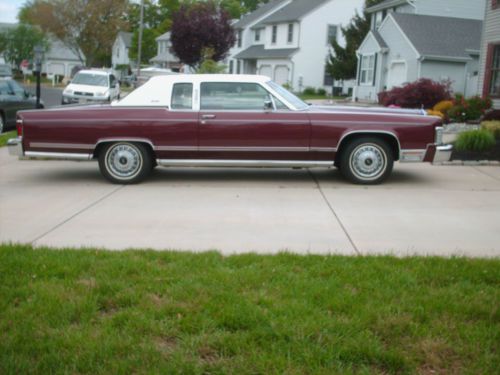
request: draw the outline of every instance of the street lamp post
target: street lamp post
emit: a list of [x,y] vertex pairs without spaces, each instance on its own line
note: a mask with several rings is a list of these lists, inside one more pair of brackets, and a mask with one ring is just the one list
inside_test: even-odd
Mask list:
[[44,52],[44,48],[40,45],[36,45],[34,48],[34,62],[35,66],[36,82],[36,109],[40,108],[40,99],[41,93],[40,86],[41,70]]

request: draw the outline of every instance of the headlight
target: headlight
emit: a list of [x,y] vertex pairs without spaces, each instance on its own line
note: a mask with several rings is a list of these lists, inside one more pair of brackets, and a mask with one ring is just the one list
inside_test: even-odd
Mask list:
[[70,89],[66,90],[63,91],[63,95],[71,95],[73,94],[73,90],[68,90]]
[[98,92],[97,91],[96,96],[101,97],[107,96],[108,94],[108,92],[106,91],[104,92]]

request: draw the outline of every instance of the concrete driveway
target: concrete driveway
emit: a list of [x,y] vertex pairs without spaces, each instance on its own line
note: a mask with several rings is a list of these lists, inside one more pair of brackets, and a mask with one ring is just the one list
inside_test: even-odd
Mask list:
[[87,162],[21,161],[9,156],[5,148],[0,148],[0,242],[31,243],[38,246],[73,247],[101,247],[109,249],[146,248],[202,251],[219,250],[225,254],[246,252],[273,253],[284,250],[301,253],[336,254],[461,255],[484,257],[500,256],[500,167],[469,167],[396,164],[393,176],[385,185],[372,187],[354,186],[344,182],[337,170],[311,170],[157,169],[149,180],[140,185],[123,187],[109,184],[99,174],[97,163]]

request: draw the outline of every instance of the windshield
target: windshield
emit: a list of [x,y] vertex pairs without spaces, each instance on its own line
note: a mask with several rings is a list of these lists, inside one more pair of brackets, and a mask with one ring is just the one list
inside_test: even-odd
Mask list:
[[276,83],[272,81],[267,82],[267,84],[281,96],[292,105],[299,110],[301,110],[305,109],[309,107],[309,105],[293,94],[281,86]]
[[0,76],[10,76],[12,75],[12,71],[9,65],[0,64]]
[[74,78],[71,83],[78,84],[94,86],[99,86],[108,87],[108,77],[109,76],[100,74],[82,73],[78,73]]

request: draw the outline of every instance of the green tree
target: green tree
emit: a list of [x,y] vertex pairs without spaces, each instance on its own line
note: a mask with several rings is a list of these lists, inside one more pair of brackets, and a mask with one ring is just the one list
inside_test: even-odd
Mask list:
[[[156,56],[157,52],[157,44],[155,39],[159,36],[159,32],[155,29],[146,29],[146,27],[143,31],[142,45],[141,62],[143,64],[147,64],[152,58]],[[137,29],[133,34],[132,38],[132,42],[131,46],[129,50],[129,58],[136,61],[138,56],[138,45],[139,33]]]
[[214,49],[210,48],[205,48],[203,52],[203,60],[200,66],[197,70],[197,74],[216,74],[223,73],[227,68],[225,65],[217,63],[213,58],[215,53]]
[[17,68],[24,59],[33,60],[33,50],[36,45],[39,44],[47,51],[49,47],[49,42],[43,33],[37,28],[30,25],[21,24],[13,29],[10,29],[0,34],[0,53],[3,53],[6,61],[13,63]]
[[[331,46],[333,51],[330,55],[327,62],[327,69],[329,74],[336,80],[348,80],[356,77],[357,59],[356,52],[360,46],[370,29],[370,15],[365,12],[362,15],[356,14],[347,27],[341,29],[346,42],[345,48],[341,46],[335,38],[331,42]],[[376,5],[384,0],[366,0],[366,7]]]

